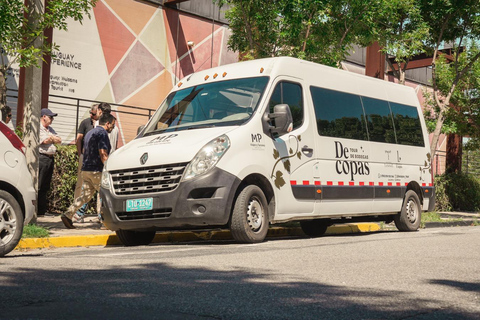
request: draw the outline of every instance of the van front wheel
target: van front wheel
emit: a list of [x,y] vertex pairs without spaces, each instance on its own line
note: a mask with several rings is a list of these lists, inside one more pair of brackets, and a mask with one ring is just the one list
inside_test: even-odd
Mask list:
[[394,221],[396,226],[399,231],[415,231],[419,228],[421,220],[421,204],[418,195],[412,190],[408,190],[405,195],[404,201],[402,207],[401,212],[395,216]]
[[257,185],[249,185],[242,190],[238,196],[234,205],[230,226],[231,233],[234,239],[239,242],[250,243],[255,243],[262,242],[266,237],[268,230],[268,205],[263,191]]
[[146,245],[150,244],[155,236],[156,232],[154,231],[145,231],[123,230],[117,230],[116,233],[121,242],[126,246],[133,246]]

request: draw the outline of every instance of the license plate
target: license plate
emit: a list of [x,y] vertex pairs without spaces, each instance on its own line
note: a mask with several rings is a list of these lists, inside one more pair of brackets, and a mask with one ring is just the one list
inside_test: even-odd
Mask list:
[[151,210],[153,207],[153,198],[145,198],[143,199],[131,199],[126,201],[126,211],[129,212],[140,211]]

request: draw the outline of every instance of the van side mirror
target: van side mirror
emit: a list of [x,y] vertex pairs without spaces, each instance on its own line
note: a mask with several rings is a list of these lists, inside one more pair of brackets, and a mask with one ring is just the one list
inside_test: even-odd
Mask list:
[[137,130],[137,137],[145,127],[145,125],[142,125],[138,127]]
[[271,121],[273,118],[273,126],[270,126],[270,130],[272,133],[276,133],[280,135],[287,133],[292,131],[293,127],[293,119],[290,108],[287,104],[279,104],[274,106],[274,112],[269,114],[268,117]]

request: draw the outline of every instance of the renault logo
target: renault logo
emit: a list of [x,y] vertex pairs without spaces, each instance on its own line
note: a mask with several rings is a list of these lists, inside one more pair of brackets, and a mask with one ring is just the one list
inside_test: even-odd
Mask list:
[[141,156],[140,161],[143,166],[147,161],[148,159],[148,153],[146,152]]

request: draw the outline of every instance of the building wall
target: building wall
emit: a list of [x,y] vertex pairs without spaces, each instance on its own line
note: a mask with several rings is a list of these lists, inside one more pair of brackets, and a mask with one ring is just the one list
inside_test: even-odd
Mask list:
[[[82,24],[72,21],[68,25],[68,32],[54,30],[53,40],[61,47],[52,60],[50,82],[50,94],[86,100],[102,101],[131,106],[156,109],[170,90],[182,77],[196,71],[238,61],[237,54],[228,50],[226,44],[230,31],[225,24],[150,2],[131,0],[100,0],[91,13],[91,19],[85,19]],[[136,136],[136,128],[147,121],[148,112],[134,111],[145,115],[134,115],[121,112],[132,112],[131,108],[118,106],[116,115],[121,132],[121,144],[128,142]],[[49,107],[65,120],[54,123],[55,128],[66,142],[74,141],[76,122],[76,107],[68,107],[61,104],[50,102]],[[85,107],[80,109],[79,120],[86,118],[89,110]],[[82,106],[90,106],[93,102],[82,101]],[[194,43],[193,47],[186,45],[190,40]]]

